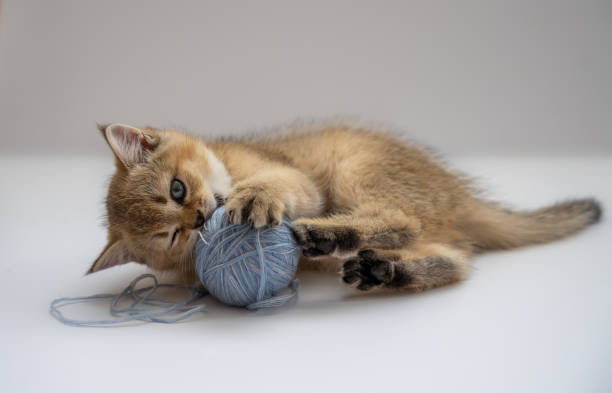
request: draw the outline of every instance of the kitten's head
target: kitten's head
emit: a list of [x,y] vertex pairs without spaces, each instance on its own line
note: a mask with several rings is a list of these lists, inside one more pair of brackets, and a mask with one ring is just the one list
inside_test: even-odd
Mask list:
[[108,244],[90,268],[88,274],[131,261],[145,264],[156,270],[177,270],[186,273],[193,273],[193,250],[198,231],[229,191],[230,179],[223,165],[201,140],[175,131],[164,131],[147,128],[140,129],[117,124],[99,128],[115,155],[116,171],[111,181],[106,202],[108,225]]

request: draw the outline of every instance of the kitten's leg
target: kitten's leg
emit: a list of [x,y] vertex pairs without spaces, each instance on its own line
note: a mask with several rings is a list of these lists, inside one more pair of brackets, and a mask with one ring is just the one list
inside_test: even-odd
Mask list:
[[369,208],[355,211],[348,214],[338,214],[325,217],[313,218],[302,218],[294,221],[293,226],[295,236],[304,249],[304,255],[311,257],[330,254],[341,257],[354,254],[360,249],[370,248],[389,249],[401,249],[409,247],[419,236],[421,229],[420,221],[415,217],[407,216],[403,211],[394,209],[375,209]]
[[226,201],[226,211],[232,221],[237,224],[244,223],[251,224],[256,227],[261,227],[265,225],[279,225],[285,216],[291,218],[309,216],[315,216],[321,213],[323,206],[323,199],[319,190],[312,180],[297,169],[283,166],[273,166],[259,171],[253,175],[236,183],[230,191]]
[[357,256],[348,260],[343,264],[342,279],[347,284],[356,285],[357,289],[365,291],[377,288],[399,289],[417,292],[427,289],[444,285],[458,281],[466,277],[469,269],[466,253],[450,246],[439,244],[430,244],[423,246],[418,246],[408,250],[377,250],[369,249],[360,251]]

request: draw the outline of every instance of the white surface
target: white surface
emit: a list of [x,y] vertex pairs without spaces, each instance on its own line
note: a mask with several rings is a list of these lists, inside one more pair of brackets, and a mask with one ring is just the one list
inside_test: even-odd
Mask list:
[[[608,219],[572,239],[544,246],[480,256],[475,260],[473,273],[467,282],[417,295],[373,296],[354,294],[340,285],[336,276],[303,274],[299,303],[285,312],[265,315],[220,306],[208,298],[210,313],[189,322],[175,325],[148,324],[121,328],[75,328],[62,325],[47,313],[52,298],[118,291],[143,269],[131,265],[86,277],[81,276],[104,245],[105,232],[99,224],[107,176],[113,171],[109,153],[104,157],[0,157],[0,248],[2,252],[0,296],[0,390],[7,392],[221,391],[316,392],[403,391],[426,392],[609,392],[612,388],[612,264],[611,251],[612,228]],[[581,158],[532,159],[517,157],[502,159],[454,159],[458,167],[480,177],[492,190],[490,195],[524,207],[534,207],[567,197],[596,195],[606,207],[612,206],[612,158]],[[106,305],[72,310],[76,313],[106,317]]]
[[355,115],[369,121],[387,122],[410,132],[417,139],[452,154],[495,154],[509,150],[543,154],[612,152],[612,0],[463,0],[459,3],[446,0],[310,0],[306,1],[158,0],[2,0],[0,6],[0,118],[6,134],[2,135],[0,152],[106,152],[94,127],[96,122],[179,127],[209,135],[223,135],[301,118]]

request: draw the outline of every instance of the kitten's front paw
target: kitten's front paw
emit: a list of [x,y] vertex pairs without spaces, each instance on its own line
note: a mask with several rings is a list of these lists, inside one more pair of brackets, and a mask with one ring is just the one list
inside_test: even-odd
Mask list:
[[268,192],[265,185],[259,184],[252,184],[246,183],[239,183],[230,191],[225,204],[226,212],[234,224],[250,224],[257,228],[267,225],[279,225],[282,221],[285,210],[285,205],[281,198]]
[[374,250],[363,250],[359,252],[357,257],[348,260],[343,264],[342,273],[342,280],[347,284],[351,285],[355,284],[357,289],[365,291],[381,286],[393,287],[394,274],[394,267],[393,263],[376,254]]
[[316,219],[301,218],[293,222],[292,228],[296,239],[303,248],[303,255],[309,257],[313,257],[330,254],[334,252],[350,252],[358,249],[359,239],[357,231],[350,227],[321,225]]

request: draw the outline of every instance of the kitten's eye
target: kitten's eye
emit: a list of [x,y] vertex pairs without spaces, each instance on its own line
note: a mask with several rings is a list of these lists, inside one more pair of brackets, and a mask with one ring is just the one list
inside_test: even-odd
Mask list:
[[173,179],[171,183],[170,192],[172,199],[174,199],[177,203],[182,204],[184,200],[186,192],[186,190],[185,186],[181,181],[177,179]]

